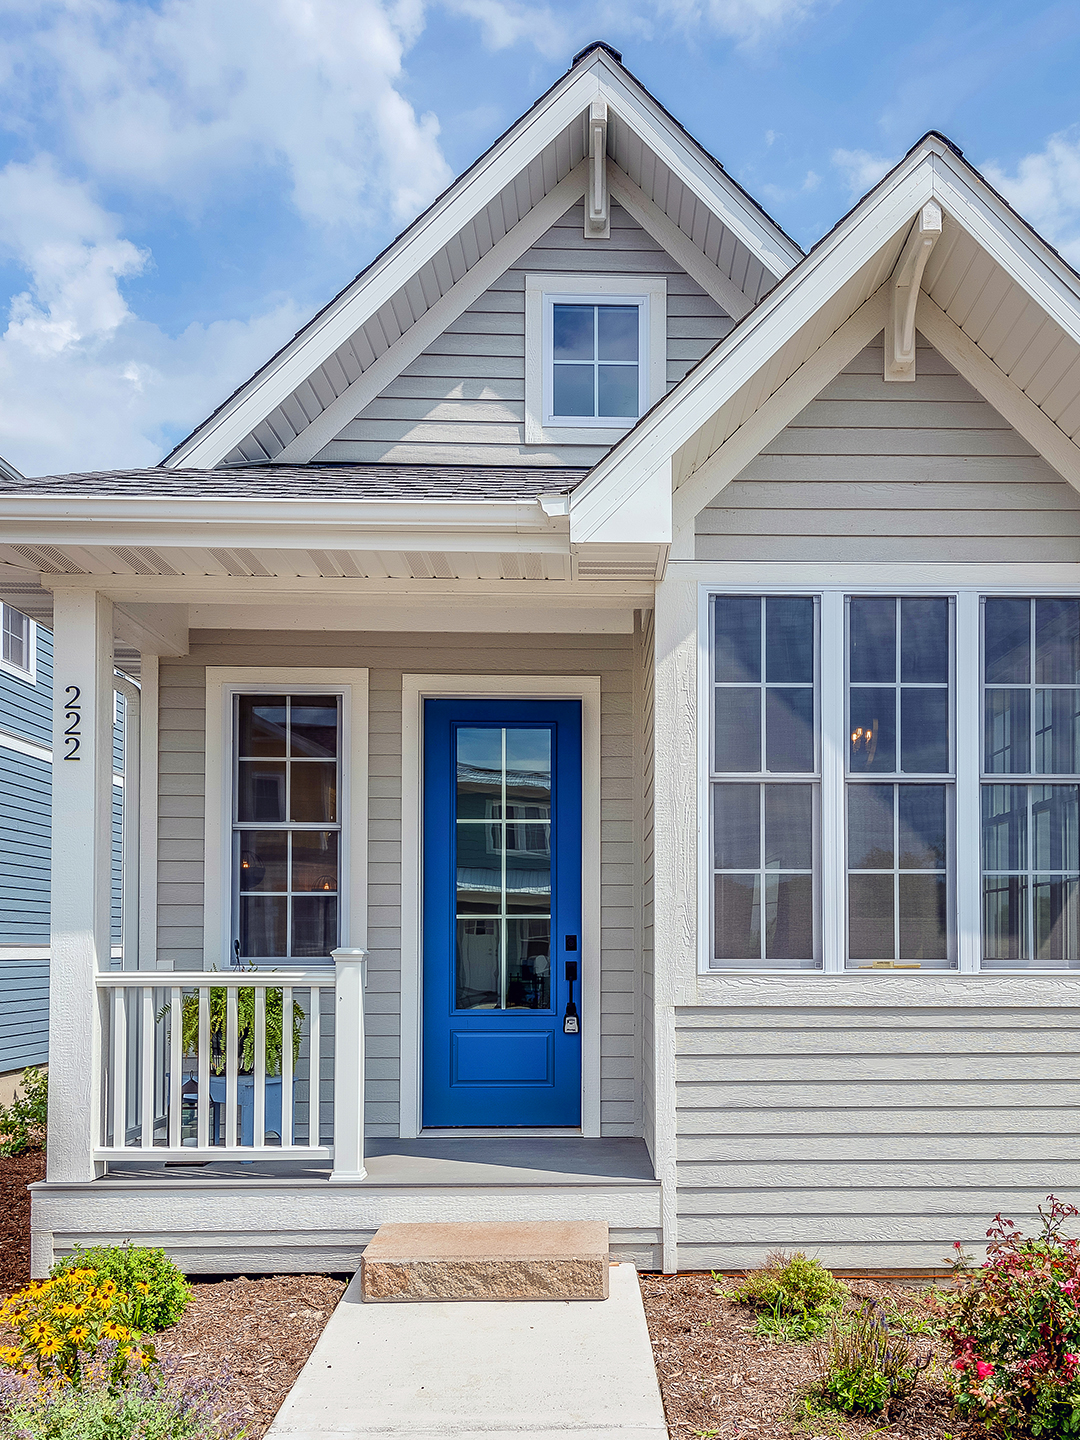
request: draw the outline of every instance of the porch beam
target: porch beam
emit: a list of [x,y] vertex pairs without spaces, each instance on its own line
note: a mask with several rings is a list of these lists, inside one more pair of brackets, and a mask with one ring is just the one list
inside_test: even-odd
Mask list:
[[113,606],[105,596],[94,592],[57,594],[54,601],[54,756],[52,794],[52,874],[48,1181],[81,1182],[97,1178],[94,1150],[100,1139],[100,1031],[94,975],[110,965],[111,841],[113,770]]

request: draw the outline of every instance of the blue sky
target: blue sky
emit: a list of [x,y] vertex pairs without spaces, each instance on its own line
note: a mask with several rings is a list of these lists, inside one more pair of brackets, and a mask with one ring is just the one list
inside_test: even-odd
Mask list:
[[598,37],[623,50],[625,63],[802,245],[809,246],[928,128],[943,130],[1075,265],[1080,261],[1080,4],[920,0],[551,0],[158,0],[0,0],[0,454],[28,474],[152,464],[282,343],[564,71],[575,49]]

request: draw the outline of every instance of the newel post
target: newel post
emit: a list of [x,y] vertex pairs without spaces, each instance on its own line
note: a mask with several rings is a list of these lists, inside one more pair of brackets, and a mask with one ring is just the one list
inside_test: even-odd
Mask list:
[[366,985],[367,951],[355,948],[339,948],[331,952],[336,966],[335,1038],[334,1053],[334,1162],[330,1180],[339,1183],[354,1183],[367,1177],[364,1162],[364,1083],[365,1061],[364,1025],[364,992]]

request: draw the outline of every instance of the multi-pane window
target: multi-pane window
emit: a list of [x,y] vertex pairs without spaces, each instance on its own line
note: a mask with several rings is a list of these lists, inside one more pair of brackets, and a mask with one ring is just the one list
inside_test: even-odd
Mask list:
[[983,959],[984,968],[1080,968],[1080,831],[1078,827],[1078,787],[1080,783],[1080,599],[988,597],[983,602],[983,780],[982,791]]
[[551,1003],[552,777],[552,729],[547,726],[459,726],[455,738],[456,1009],[548,1009]]
[[[950,836],[953,801],[951,725],[952,607],[948,598],[853,596],[847,598],[847,766],[848,964],[857,967],[941,968],[952,963],[955,951],[950,899]],[[927,777],[949,777],[944,783]]]
[[233,861],[234,923],[240,958],[257,961],[326,959],[338,944],[341,823],[339,807],[341,744],[341,701],[338,695],[282,694],[249,694],[236,696],[234,718]]
[[810,597],[721,595],[713,599],[713,728],[711,749],[713,912],[712,965],[724,968],[813,968],[820,963],[814,885],[819,765],[816,732],[816,603]]
[[0,655],[5,667],[18,672],[26,677],[32,677],[34,668],[32,623],[28,616],[6,604],[1,604],[0,609],[0,633],[2,637],[0,644]]
[[643,303],[584,303],[555,301],[551,308],[551,415],[554,420],[609,419],[621,424],[641,414],[641,336]]

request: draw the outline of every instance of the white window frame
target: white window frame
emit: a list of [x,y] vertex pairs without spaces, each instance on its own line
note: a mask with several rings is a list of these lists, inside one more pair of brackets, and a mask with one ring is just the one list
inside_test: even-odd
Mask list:
[[[666,279],[662,276],[528,274],[525,283],[525,444],[569,444],[610,445],[616,443],[666,391],[667,335]],[[567,303],[636,305],[639,309],[639,416],[623,418],[591,417],[557,418],[551,412],[553,385],[552,314],[554,303]]]
[[[1005,982],[1027,976],[1080,979],[1080,971],[1029,967],[982,969],[982,937],[981,789],[982,785],[982,676],[981,599],[999,596],[1042,598],[1080,596],[1080,583],[955,584],[939,578],[926,566],[919,583],[900,577],[893,584],[855,569],[842,584],[803,578],[799,567],[791,567],[790,580],[782,584],[716,579],[698,584],[698,974],[721,978],[742,975],[773,976],[778,982],[824,975],[856,982],[871,975],[941,981],[964,975]],[[955,604],[953,733],[955,784],[955,847],[951,867],[955,896],[956,964],[949,969],[861,970],[846,966],[846,645],[844,602],[848,595],[949,597]],[[821,757],[821,828],[819,838],[819,881],[822,966],[811,971],[762,966],[720,967],[710,964],[712,941],[712,856],[710,843],[712,690],[710,614],[713,595],[738,594],[818,596],[821,618],[817,676]],[[989,777],[986,783],[1010,783],[1010,776]],[[1015,783],[1044,783],[1024,777]]]
[[28,625],[28,650],[29,666],[24,668],[4,659],[2,653],[2,645],[0,645],[0,672],[10,675],[29,685],[36,686],[37,680],[37,624],[33,619],[15,606],[2,602],[0,606],[0,636],[2,636],[2,626],[5,615],[9,611],[22,615]]
[[[233,966],[233,765],[234,697],[241,694],[338,694],[342,698],[339,788],[339,811],[341,818],[339,866],[339,946],[367,949],[368,670],[344,669],[208,667],[206,673],[206,835],[204,857],[204,968],[225,970]],[[278,960],[263,963],[261,968],[280,968],[292,962]],[[304,969],[323,962],[304,962]]]

